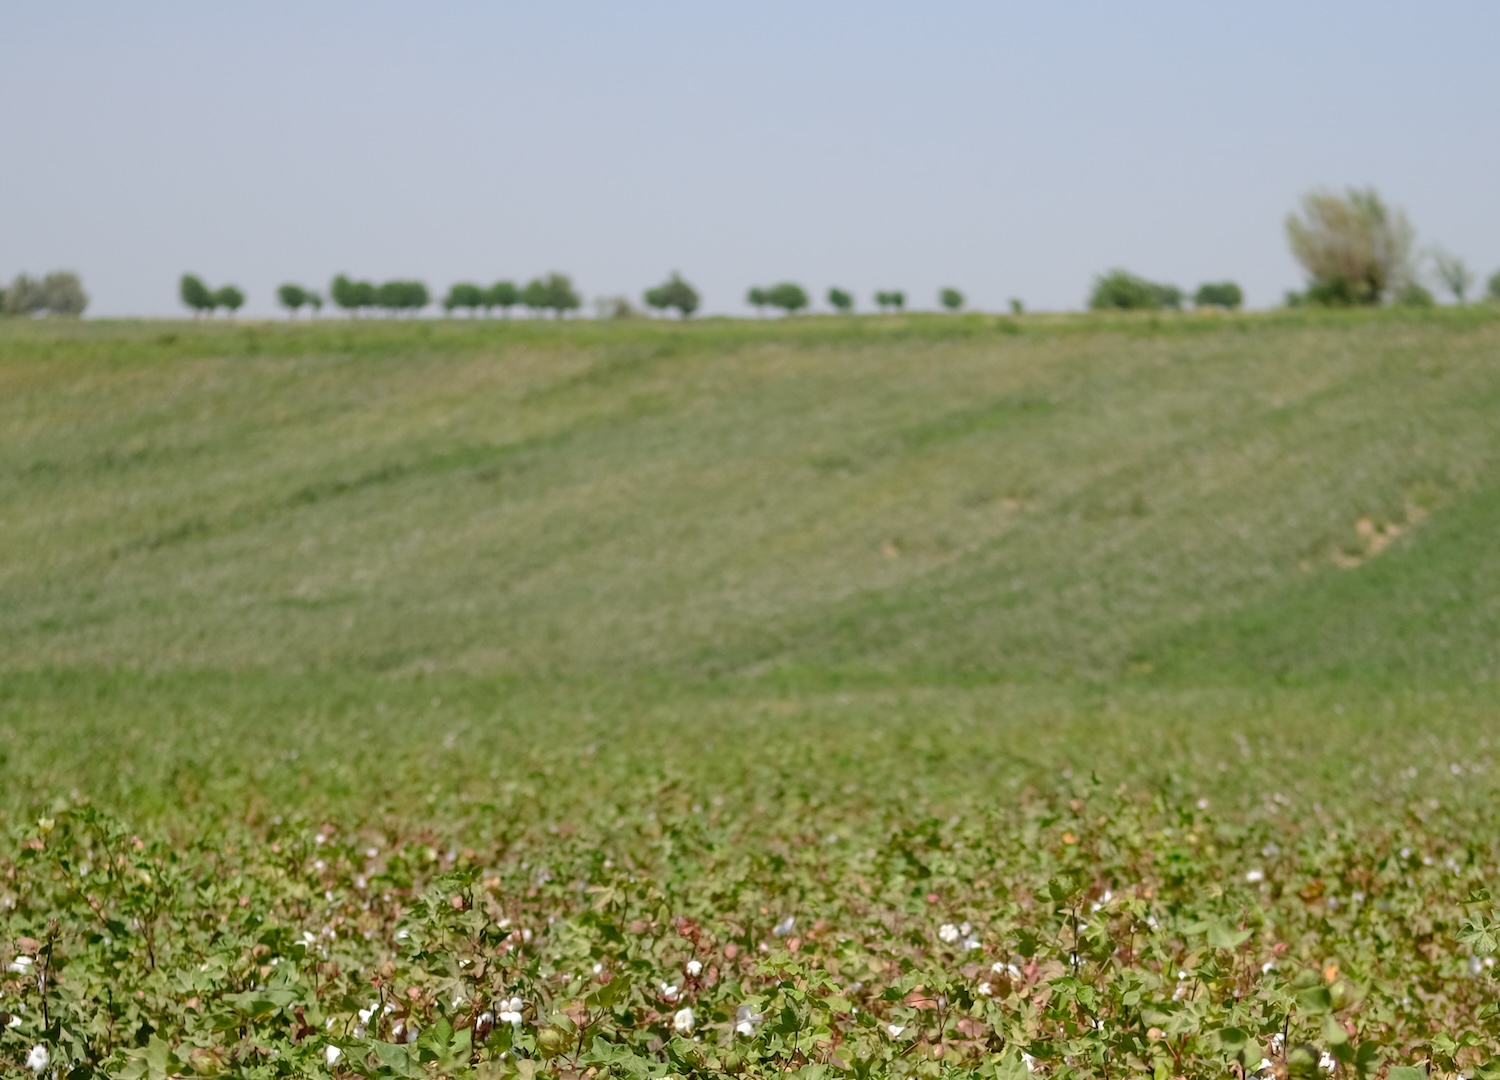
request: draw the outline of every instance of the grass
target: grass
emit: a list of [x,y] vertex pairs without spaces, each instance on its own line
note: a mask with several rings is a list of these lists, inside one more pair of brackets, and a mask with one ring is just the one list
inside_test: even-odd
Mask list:
[[[34,1045],[79,1076],[771,1073],[895,1075],[1324,1074],[1485,1073],[1500,1044],[1486,959],[1497,948],[1487,895],[1496,875],[1493,750],[1500,659],[1499,318],[1473,310],[1228,317],[928,317],[612,324],[338,321],[304,324],[0,323],[0,901],[4,1059],[19,1069]],[[519,995],[524,1022],[494,1020]]]

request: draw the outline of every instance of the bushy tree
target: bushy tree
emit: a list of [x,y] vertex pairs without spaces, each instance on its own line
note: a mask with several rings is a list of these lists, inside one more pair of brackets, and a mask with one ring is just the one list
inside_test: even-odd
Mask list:
[[226,308],[232,317],[245,302],[245,295],[240,289],[233,285],[224,285],[213,293],[213,304],[215,308],[220,307]]
[[467,283],[457,283],[451,286],[442,304],[445,311],[449,313],[458,308],[467,308],[472,318],[485,303],[485,291],[476,285]]
[[801,286],[790,282],[784,282],[771,287],[767,295],[768,300],[771,305],[784,311],[787,315],[791,315],[808,306],[809,300],[807,293]]
[[1194,297],[1194,305],[1199,308],[1217,307],[1227,310],[1237,310],[1243,305],[1243,294],[1241,289],[1236,283],[1227,281],[1218,283],[1203,283],[1197,290]]
[[1402,211],[1388,209],[1374,189],[1350,189],[1344,196],[1320,190],[1304,196],[1301,216],[1290,214],[1286,220],[1286,232],[1291,249],[1309,277],[1307,301],[1330,306],[1377,305],[1397,295],[1414,276],[1413,257],[1414,231]]
[[374,290],[374,303],[394,314],[404,313],[415,314],[430,303],[430,294],[425,284],[419,281],[398,279],[383,283]]
[[1496,271],[1488,280],[1487,285],[1487,296],[1489,300],[1496,303],[1500,303],[1500,271]]
[[309,303],[309,297],[307,291],[300,286],[291,283],[287,283],[280,286],[277,291],[278,301],[288,310],[290,317],[295,317],[300,308]]
[[1122,269],[1114,269],[1096,278],[1089,300],[1091,310],[1158,310],[1164,307],[1174,308],[1181,307],[1182,291],[1174,286],[1155,283]]
[[51,315],[67,317],[79,317],[87,307],[88,299],[77,274],[67,271],[55,271],[46,275],[41,284],[42,302],[43,308]]
[[322,296],[314,290],[307,290],[305,293],[305,299],[308,305],[312,308],[314,317],[320,314],[324,302]]
[[854,298],[850,293],[837,287],[831,287],[827,294],[827,301],[830,306],[841,313],[848,313],[854,308]]
[[1009,302],[1010,309],[1013,316],[1019,316],[1025,314],[1025,306],[1022,300],[1018,298],[1011,298]]
[[750,288],[747,294],[747,303],[757,310],[757,314],[763,314],[766,307],[770,305],[769,290],[762,287],[757,286]]
[[520,291],[515,284],[509,281],[499,281],[485,290],[483,304],[487,314],[492,307],[499,307],[504,315],[508,317],[510,309],[518,304],[521,299]]
[[1393,298],[1393,303],[1400,307],[1423,308],[1434,307],[1437,301],[1431,291],[1417,281],[1408,281],[1397,291]]
[[644,297],[646,305],[663,312],[674,308],[684,320],[690,316],[699,308],[700,298],[695,289],[674,272],[666,282],[645,292]]
[[904,310],[905,298],[904,292],[896,290],[876,292],[875,297],[877,307],[883,312],[888,310],[899,311]]
[[191,274],[184,274],[179,281],[179,295],[183,303],[193,311],[195,316],[204,312],[211,313],[215,306],[214,294],[199,277]]
[[561,319],[567,312],[581,308],[582,300],[573,285],[570,278],[562,274],[554,272],[543,278],[537,278],[527,284],[520,297],[521,302],[536,313],[551,310],[556,318]]
[[12,316],[27,316],[42,313],[45,305],[41,284],[24,273],[16,276],[5,291],[3,313]]
[[965,299],[962,293],[957,289],[949,287],[939,291],[939,298],[941,305],[950,311],[957,311],[963,307]]
[[1466,295],[1475,282],[1475,274],[1460,257],[1436,247],[1432,252],[1434,269],[1440,281],[1453,296],[1457,304],[1462,305],[1466,302]]

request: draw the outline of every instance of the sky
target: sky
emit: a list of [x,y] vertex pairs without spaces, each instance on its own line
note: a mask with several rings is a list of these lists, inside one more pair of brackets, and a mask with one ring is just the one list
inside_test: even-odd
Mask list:
[[958,287],[974,308],[1080,309],[1096,273],[1118,266],[1191,290],[1203,281],[1238,280],[1251,307],[1273,306],[1303,279],[1284,242],[1283,219],[1308,189],[1370,184],[1411,217],[1422,245],[1443,245],[1486,277],[1500,268],[1500,4],[1485,2],[1039,2],[586,2],[199,2],[50,0],[6,6],[0,38],[0,280],[62,268],[80,272],[95,316],[178,316],[177,279],[186,270],[248,293],[245,315],[276,316],[275,287],[288,280],[323,290],[332,276],[421,278],[431,287],[568,272],[586,297],[631,296],[678,270],[703,293],[705,312],[743,314],[748,286],[796,280],[820,300],[830,285],[849,289],[866,309],[875,289],[904,289],[913,307],[933,307],[940,287]]

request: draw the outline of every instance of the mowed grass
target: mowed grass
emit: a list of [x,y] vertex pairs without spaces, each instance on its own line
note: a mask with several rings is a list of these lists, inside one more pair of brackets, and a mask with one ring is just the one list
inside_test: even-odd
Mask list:
[[[301,325],[0,323],[0,758],[4,768],[0,959],[20,963],[0,985],[5,1060],[19,1068],[34,1045],[79,1075],[761,1074],[1222,1075],[1225,1070],[1362,1075],[1407,1065],[1475,1074],[1498,1047],[1486,922],[1500,855],[1493,764],[1500,651],[1500,317],[1473,311],[1140,319],[933,317],[629,324],[337,321]],[[524,1022],[494,1021],[520,995]]]

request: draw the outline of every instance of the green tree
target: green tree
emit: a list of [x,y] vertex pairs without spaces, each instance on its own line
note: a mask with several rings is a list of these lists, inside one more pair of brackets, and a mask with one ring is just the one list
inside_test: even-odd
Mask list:
[[695,289],[674,272],[666,282],[645,292],[644,298],[647,305],[662,312],[675,309],[684,320],[690,316],[699,308],[700,298]]
[[356,310],[370,309],[377,306],[377,288],[372,282],[366,281],[355,282],[352,291]]
[[204,312],[211,313],[215,305],[214,295],[200,278],[191,274],[183,274],[179,283],[179,295],[183,303],[193,311],[195,316]]
[[1500,303],[1500,271],[1496,271],[1488,280],[1487,285],[1487,296],[1489,300],[1496,303]]
[[1013,316],[1019,316],[1025,314],[1025,306],[1022,300],[1018,298],[1011,298],[1009,302],[1010,309]]
[[55,271],[47,274],[41,283],[40,288],[43,308],[51,315],[66,317],[79,317],[87,307],[88,299],[77,274],[67,271]]
[[1304,196],[1301,216],[1290,214],[1284,224],[1291,249],[1309,277],[1307,301],[1330,306],[1377,305],[1397,295],[1405,284],[1414,279],[1413,255],[1414,232],[1403,212],[1388,209],[1374,189],[1351,189],[1343,196],[1320,190]]
[[1122,269],[1116,269],[1096,278],[1089,300],[1091,310],[1156,310],[1166,307],[1179,308],[1182,300],[1182,291],[1174,286],[1157,284]]
[[445,311],[449,313],[458,308],[467,308],[472,318],[485,303],[485,291],[476,285],[467,283],[458,283],[451,286],[442,304]]
[[335,305],[348,312],[352,315],[357,313],[361,306],[360,299],[360,291],[356,283],[352,281],[344,274],[339,274],[334,279],[330,287],[330,297]]
[[965,299],[962,293],[957,289],[949,287],[941,290],[939,294],[939,298],[941,305],[950,311],[957,311],[963,307]]
[[312,308],[314,317],[320,314],[324,302],[321,295],[315,291],[307,290],[305,294],[305,299],[308,305]]
[[226,285],[213,292],[213,307],[224,307],[229,311],[231,319],[245,301],[245,295],[240,289],[233,285]]
[[1432,251],[1432,255],[1435,271],[1439,279],[1451,294],[1459,305],[1465,304],[1468,291],[1475,282],[1475,274],[1461,258],[1437,247]]
[[850,293],[838,287],[831,287],[827,293],[827,303],[840,313],[849,313],[854,307],[854,298]]
[[543,278],[532,279],[522,292],[520,299],[523,304],[537,314],[550,310],[560,320],[567,312],[581,307],[582,301],[568,276],[554,272]]
[[1236,310],[1243,305],[1243,294],[1240,286],[1233,282],[1226,281],[1218,283],[1203,283],[1194,294],[1194,305],[1199,308],[1217,307],[1227,310]]
[[770,305],[769,290],[762,287],[757,286],[750,288],[747,294],[747,303],[755,309],[758,315],[763,315],[766,307]]
[[38,314],[45,309],[45,299],[41,284],[24,273],[17,275],[5,292],[4,315],[21,316]]
[[768,298],[770,304],[784,311],[787,315],[791,315],[808,306],[809,300],[807,293],[801,286],[791,282],[782,282],[769,289]]
[[904,309],[905,299],[905,293],[898,290],[879,291],[875,295],[876,304],[882,312],[889,311],[900,311]]
[[521,299],[520,291],[515,284],[509,281],[498,281],[485,291],[483,304],[487,314],[492,307],[499,307],[504,315],[508,317],[510,309],[518,304]]
[[295,317],[300,308],[309,303],[307,291],[295,284],[288,283],[280,286],[277,291],[278,301],[288,310],[290,317]]
[[1397,292],[1393,298],[1393,303],[1401,307],[1424,308],[1436,306],[1436,300],[1431,291],[1416,281],[1407,281]]

